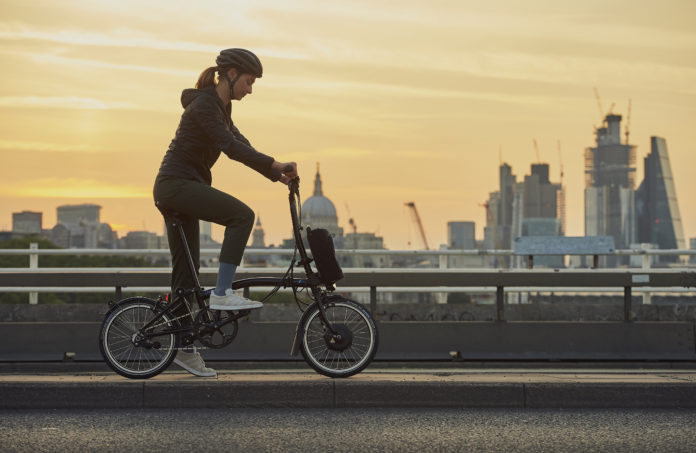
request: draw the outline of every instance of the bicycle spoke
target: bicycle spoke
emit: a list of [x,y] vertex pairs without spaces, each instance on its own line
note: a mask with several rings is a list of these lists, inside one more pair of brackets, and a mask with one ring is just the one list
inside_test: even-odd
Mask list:
[[[103,341],[103,351],[108,362],[122,374],[131,377],[143,375],[154,372],[169,360],[176,349],[175,334],[157,334],[164,329],[172,328],[172,319],[167,314],[155,314],[154,309],[155,305],[154,301],[146,300],[142,302],[135,301],[130,305],[121,306],[111,317],[110,322],[104,326]],[[147,335],[144,339],[138,334],[139,347],[135,345],[134,339],[138,333],[157,316],[157,322],[147,328]],[[151,335],[157,336],[157,341],[153,340]]]
[[340,343],[330,346],[327,342],[326,332],[317,309],[308,319],[304,327],[303,348],[307,358],[315,365],[315,369],[329,376],[346,375],[351,375],[363,368],[371,359],[374,354],[376,334],[375,328],[365,313],[351,301],[327,304],[324,308],[326,319],[338,329],[348,329],[350,337],[344,340],[350,342],[342,348]]

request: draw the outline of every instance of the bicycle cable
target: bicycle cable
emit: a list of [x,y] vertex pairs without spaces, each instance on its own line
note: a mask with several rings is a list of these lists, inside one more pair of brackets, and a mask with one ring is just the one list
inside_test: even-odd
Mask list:
[[[297,238],[295,238],[293,254],[289,266],[278,285],[267,293],[260,301],[261,303],[265,302],[278,292],[281,286],[285,284],[286,288],[289,280],[289,285],[293,292],[293,297],[298,308],[302,313],[310,303],[302,301],[298,297],[298,293],[294,277],[294,267],[296,263],[296,259],[298,250]],[[294,203],[296,204],[296,210],[298,214],[298,227],[300,231],[302,230],[301,221],[301,208],[299,188],[296,188],[295,193],[296,195]],[[305,292],[307,289],[305,286]],[[290,278],[288,279],[288,274]],[[302,307],[303,304],[305,308]]]

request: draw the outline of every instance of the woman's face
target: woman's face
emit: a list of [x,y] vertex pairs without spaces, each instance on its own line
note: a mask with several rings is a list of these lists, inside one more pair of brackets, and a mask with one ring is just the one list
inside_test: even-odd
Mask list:
[[248,94],[252,94],[252,86],[257,78],[250,74],[242,74],[237,80],[234,85],[233,90],[234,95],[233,99],[240,100]]

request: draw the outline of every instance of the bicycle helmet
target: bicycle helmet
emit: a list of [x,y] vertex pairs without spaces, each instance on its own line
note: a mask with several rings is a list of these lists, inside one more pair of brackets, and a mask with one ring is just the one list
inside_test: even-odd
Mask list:
[[230,68],[235,68],[241,73],[250,74],[257,78],[261,78],[263,71],[262,65],[258,57],[249,50],[236,48],[222,50],[216,60],[216,64],[221,72],[225,72]]

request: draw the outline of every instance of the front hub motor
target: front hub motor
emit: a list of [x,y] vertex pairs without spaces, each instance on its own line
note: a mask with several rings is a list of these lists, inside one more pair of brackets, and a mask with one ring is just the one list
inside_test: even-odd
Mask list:
[[328,349],[338,351],[342,351],[348,348],[352,345],[353,335],[350,329],[345,324],[332,324],[332,329],[337,333],[335,334],[328,330],[324,335],[324,338],[326,342]]

